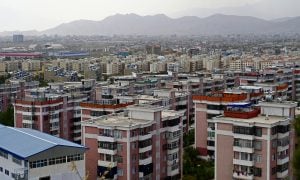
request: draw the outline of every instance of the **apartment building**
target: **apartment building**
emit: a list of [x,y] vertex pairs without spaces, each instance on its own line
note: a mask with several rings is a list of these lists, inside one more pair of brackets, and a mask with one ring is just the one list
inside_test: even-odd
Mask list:
[[0,125],[0,135],[5,138],[0,138],[0,179],[3,180],[46,180],[54,179],[75,180],[80,180],[86,177],[84,154],[87,149],[83,146],[58,138],[31,129],[23,128],[13,128]]
[[256,86],[261,87],[264,89],[265,93],[267,93],[271,95],[275,98],[279,98],[278,97],[289,100],[295,100],[295,92],[294,77],[294,73],[291,69],[269,68],[259,72],[247,72],[241,73],[239,77],[240,83],[240,85],[252,85]]
[[233,103],[227,105],[223,115],[213,118],[215,125],[215,179],[219,180],[228,179],[252,179],[265,180],[288,179],[293,179],[292,168],[292,160],[294,148],[294,131],[292,125],[295,115],[295,109],[298,103],[285,101],[273,101],[269,100],[260,102],[256,108],[247,103]]
[[81,128],[80,124],[81,118],[80,102],[87,100],[87,95],[79,93],[65,93],[62,91],[54,91],[48,88],[41,88],[37,89],[33,89],[29,90],[24,98],[15,100],[14,104],[13,102],[15,116],[14,121],[15,127],[24,128],[30,128],[34,129],[59,137],[72,141],[80,143],[81,139]]
[[147,180],[156,179],[180,179],[182,172],[182,122],[181,118],[183,114],[170,110],[164,110],[162,106],[140,105],[128,106],[126,112],[117,114],[113,114],[96,118],[82,122],[83,140],[83,144],[90,149],[86,155],[86,170],[89,171],[89,179],[94,179],[108,170],[106,178],[117,179],[125,179],[129,180],[134,179],[143,179]]
[[110,114],[123,112],[126,107],[135,103],[133,102],[126,102],[122,103],[117,99],[103,99],[99,101],[82,102],[80,103],[81,109],[81,121],[89,120],[89,119],[97,117],[104,116]]
[[9,84],[0,84],[0,111],[6,111],[9,106],[15,99],[22,98],[25,96],[25,90],[29,89],[36,88],[39,86],[39,82],[35,81],[30,82],[26,82],[22,80],[16,80],[14,81],[10,81]]
[[199,151],[201,157],[205,159],[214,159],[215,147],[215,123],[213,119],[215,117],[224,114],[224,107],[232,103],[238,103],[249,102],[253,104],[257,104],[259,100],[260,100],[264,97],[264,93],[263,89],[258,87],[252,86],[243,86],[233,89],[228,89],[224,91],[215,92],[209,95],[193,95],[193,101],[195,109],[195,144],[196,149]]

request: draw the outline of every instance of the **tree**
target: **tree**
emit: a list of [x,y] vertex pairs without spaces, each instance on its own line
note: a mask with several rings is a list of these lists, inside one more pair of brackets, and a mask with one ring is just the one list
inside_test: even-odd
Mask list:
[[183,175],[184,173],[183,179],[189,179],[206,180],[213,179],[214,177],[214,166],[213,162],[203,160],[197,157],[199,155],[197,150],[192,147],[188,146],[190,147],[185,148],[183,158]]
[[14,110],[11,104],[7,109],[6,111],[0,112],[0,123],[4,125],[13,127],[14,125]]
[[195,133],[194,129],[192,130],[191,130],[186,134],[184,134],[183,139],[184,144],[182,145],[185,147],[189,146],[195,143],[193,142],[195,141],[194,138],[195,134],[193,133]]
[[8,79],[12,76],[9,74],[5,75],[0,76],[0,84],[4,84],[5,83],[7,79]]
[[295,148],[293,160],[294,173],[296,177],[296,179],[300,179],[300,170],[299,172],[300,168],[300,145],[299,147],[300,139],[300,116],[299,116],[295,119],[294,124],[294,125],[296,137],[297,142],[296,143],[296,150]]

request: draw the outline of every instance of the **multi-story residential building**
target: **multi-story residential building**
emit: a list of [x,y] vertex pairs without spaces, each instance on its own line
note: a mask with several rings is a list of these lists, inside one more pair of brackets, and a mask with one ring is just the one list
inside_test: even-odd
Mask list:
[[193,96],[193,100],[195,108],[195,147],[199,152],[201,157],[206,158],[210,158],[214,159],[215,145],[215,124],[212,118],[222,114],[224,109],[224,105],[234,102],[240,102],[247,101],[248,97],[246,92],[236,91],[238,92],[222,92],[210,95],[211,96],[197,95]]
[[78,73],[75,71],[67,71],[62,68],[54,67],[49,67],[45,70],[44,75],[44,79],[51,82],[62,82],[73,81],[77,81],[78,79]]
[[86,177],[84,154],[87,149],[83,146],[34,130],[25,128],[17,128],[7,127],[0,125],[0,135],[5,138],[0,138],[0,180],[16,180],[14,179],[22,180],[48,180],[53,179],[76,180],[80,180]]
[[41,62],[38,60],[24,60],[21,65],[21,69],[24,71],[40,71],[41,69]]
[[199,153],[202,158],[214,158],[215,146],[215,122],[212,118],[220,115],[224,113],[224,107],[229,104],[233,103],[237,103],[250,102],[254,104],[257,104],[259,100],[263,97],[264,92],[262,88],[260,88],[253,86],[242,86],[236,89],[227,90],[213,93],[209,95],[194,95],[193,100],[195,108],[195,146]]
[[215,179],[259,179],[264,180],[287,179],[293,179],[292,166],[292,161],[294,149],[294,131],[292,125],[295,115],[295,109],[298,103],[284,101],[272,102],[264,101],[259,103],[259,109],[253,107],[248,103],[236,103],[228,104],[223,115],[214,118],[215,126]]
[[86,155],[86,169],[89,173],[89,178],[94,179],[101,174],[108,170],[107,178],[121,179],[125,179],[129,180],[134,179],[179,179],[182,174],[182,122],[181,118],[183,114],[170,110],[164,110],[162,106],[140,105],[128,106],[126,112],[117,114],[113,114],[96,118],[82,122],[83,139],[83,143],[89,150]]
[[89,119],[106,115],[110,114],[123,112],[126,107],[135,103],[133,102],[126,102],[122,103],[117,99],[103,99],[99,101],[87,102],[82,102],[80,103],[81,109],[81,121],[89,120]]
[[62,91],[54,91],[50,89],[42,88],[38,89],[33,89],[27,92],[27,96],[22,99],[18,99],[13,103],[15,116],[14,123],[16,127],[32,128],[46,133],[69,140],[80,143],[81,138],[81,129],[80,125],[81,117],[80,102],[87,100],[87,95],[78,93],[65,93]]
[[110,62],[112,63],[107,63],[106,66],[106,74],[109,75],[122,75],[124,72],[125,65],[124,63],[114,62]]
[[39,82],[35,81],[30,82],[26,82],[22,80],[16,80],[14,81],[10,81],[9,84],[0,84],[0,111],[6,111],[10,104],[16,99],[25,97],[25,90],[26,90],[39,87]]

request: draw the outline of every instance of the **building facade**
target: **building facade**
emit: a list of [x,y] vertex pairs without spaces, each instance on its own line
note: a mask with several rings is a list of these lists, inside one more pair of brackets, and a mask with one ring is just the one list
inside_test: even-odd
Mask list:
[[96,179],[97,176],[103,175],[106,170],[108,172],[106,177],[114,179],[125,179],[129,180],[134,179],[180,179],[182,166],[182,114],[171,110],[164,110],[164,108],[159,106],[143,105],[134,105],[128,107],[126,112],[119,114],[114,114],[93,119],[82,122],[83,140],[83,144],[90,149],[86,155],[86,168],[90,175],[90,179]]

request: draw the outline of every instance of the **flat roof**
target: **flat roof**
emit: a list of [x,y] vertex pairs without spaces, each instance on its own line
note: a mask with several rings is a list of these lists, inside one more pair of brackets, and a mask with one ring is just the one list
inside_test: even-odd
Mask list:
[[268,119],[266,119],[266,116],[260,115],[257,116],[257,117],[246,119],[238,118],[226,117],[222,115],[223,116],[218,116],[214,118],[214,120],[229,121],[233,122],[250,123],[257,123],[270,125],[281,121],[285,121],[289,118],[288,117],[274,116],[268,116]]
[[263,87],[255,86],[240,86],[241,89],[251,89],[258,90],[262,88]]
[[132,127],[145,124],[149,124],[150,122],[149,120],[139,119],[133,119],[129,117],[124,116],[124,113],[119,113],[117,114],[104,116],[95,118],[82,122],[82,124],[87,124],[103,126],[112,127]]

